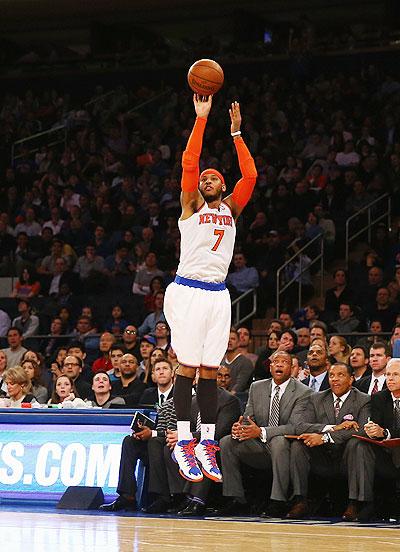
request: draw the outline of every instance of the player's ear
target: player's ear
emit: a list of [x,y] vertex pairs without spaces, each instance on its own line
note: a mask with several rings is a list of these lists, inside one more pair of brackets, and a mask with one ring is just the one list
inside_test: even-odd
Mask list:
[[226,186],[224,183],[222,186],[222,192],[225,192],[226,190]]

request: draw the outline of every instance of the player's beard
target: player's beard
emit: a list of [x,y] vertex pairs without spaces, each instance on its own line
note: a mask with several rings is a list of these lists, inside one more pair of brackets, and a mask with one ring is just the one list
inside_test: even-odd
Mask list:
[[222,196],[221,192],[216,192],[212,194],[206,194],[203,192],[201,192],[201,194],[206,203],[208,204],[218,200],[221,200]]

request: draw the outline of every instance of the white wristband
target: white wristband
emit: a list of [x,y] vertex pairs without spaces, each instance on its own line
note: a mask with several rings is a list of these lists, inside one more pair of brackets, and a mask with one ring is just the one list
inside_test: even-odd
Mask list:
[[232,138],[233,137],[242,135],[241,134],[241,132],[239,129],[238,131],[231,133]]

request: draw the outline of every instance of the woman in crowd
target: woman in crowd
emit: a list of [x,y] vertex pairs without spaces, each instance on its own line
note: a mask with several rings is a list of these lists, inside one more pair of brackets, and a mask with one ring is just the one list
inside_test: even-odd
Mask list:
[[145,371],[140,375],[140,379],[145,383],[146,383],[148,387],[152,387],[156,385],[152,378],[152,372],[154,364],[158,360],[163,360],[166,358],[166,354],[164,350],[160,348],[155,348],[151,353],[149,359],[145,363]]
[[29,379],[31,384],[32,389],[32,393],[37,401],[41,404],[45,404],[48,399],[48,392],[46,388],[42,383],[41,376],[41,368],[39,364],[33,360],[27,360],[22,361],[21,365]]
[[112,389],[111,381],[109,375],[105,372],[97,372],[93,377],[92,388],[94,395],[93,405],[101,408],[106,409],[110,408],[110,405],[120,405],[120,408],[124,408],[126,405],[125,400],[121,397],[113,397],[111,393]]
[[256,381],[270,377],[270,358],[273,353],[278,349],[280,342],[281,336],[281,332],[272,330],[267,337],[267,344],[266,348],[261,351],[255,365],[254,377]]
[[62,403],[67,400],[72,401],[76,398],[78,394],[75,387],[74,382],[67,375],[61,375],[56,378],[52,395],[48,403],[49,405],[54,404],[58,404]]
[[113,335],[118,336],[122,335],[126,327],[129,325],[128,321],[124,319],[124,314],[122,309],[119,304],[115,304],[112,308],[111,315],[111,319],[105,326],[105,330],[112,333]]
[[6,371],[7,365],[7,358],[5,352],[2,350],[0,350],[0,396],[5,396],[7,392],[7,387],[4,378],[4,372]]
[[39,282],[35,271],[33,267],[29,267],[25,266],[21,271],[12,293],[10,297],[21,298],[26,298],[28,299],[36,296],[39,294],[41,286]]
[[330,336],[328,351],[329,351],[329,355],[333,358],[334,362],[343,362],[347,364],[348,362],[351,351],[351,348],[344,337],[338,335]]
[[326,311],[335,315],[339,314],[339,307],[342,302],[352,302],[354,298],[351,290],[348,285],[346,270],[340,268],[335,271],[333,275],[334,281],[334,286],[326,291],[325,298],[325,311]]
[[16,366],[7,369],[3,375],[4,380],[7,386],[7,394],[10,400],[9,408],[20,408],[23,403],[31,403],[34,399],[31,383],[24,369],[20,366]]
[[150,282],[149,286],[150,290],[148,294],[144,298],[144,304],[145,308],[148,313],[152,312],[156,310],[155,297],[158,291],[165,291],[165,284],[163,278],[160,276],[154,276]]

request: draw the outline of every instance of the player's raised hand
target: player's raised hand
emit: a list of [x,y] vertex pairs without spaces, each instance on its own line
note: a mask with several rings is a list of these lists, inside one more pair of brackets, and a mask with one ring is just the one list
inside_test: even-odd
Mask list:
[[231,121],[231,133],[235,132],[240,131],[242,118],[241,117],[240,107],[239,102],[236,101],[231,104],[231,108],[229,109],[229,113]]
[[196,114],[198,117],[207,118],[211,109],[212,103],[212,95],[208,96],[201,96],[197,94],[193,94],[193,100]]

